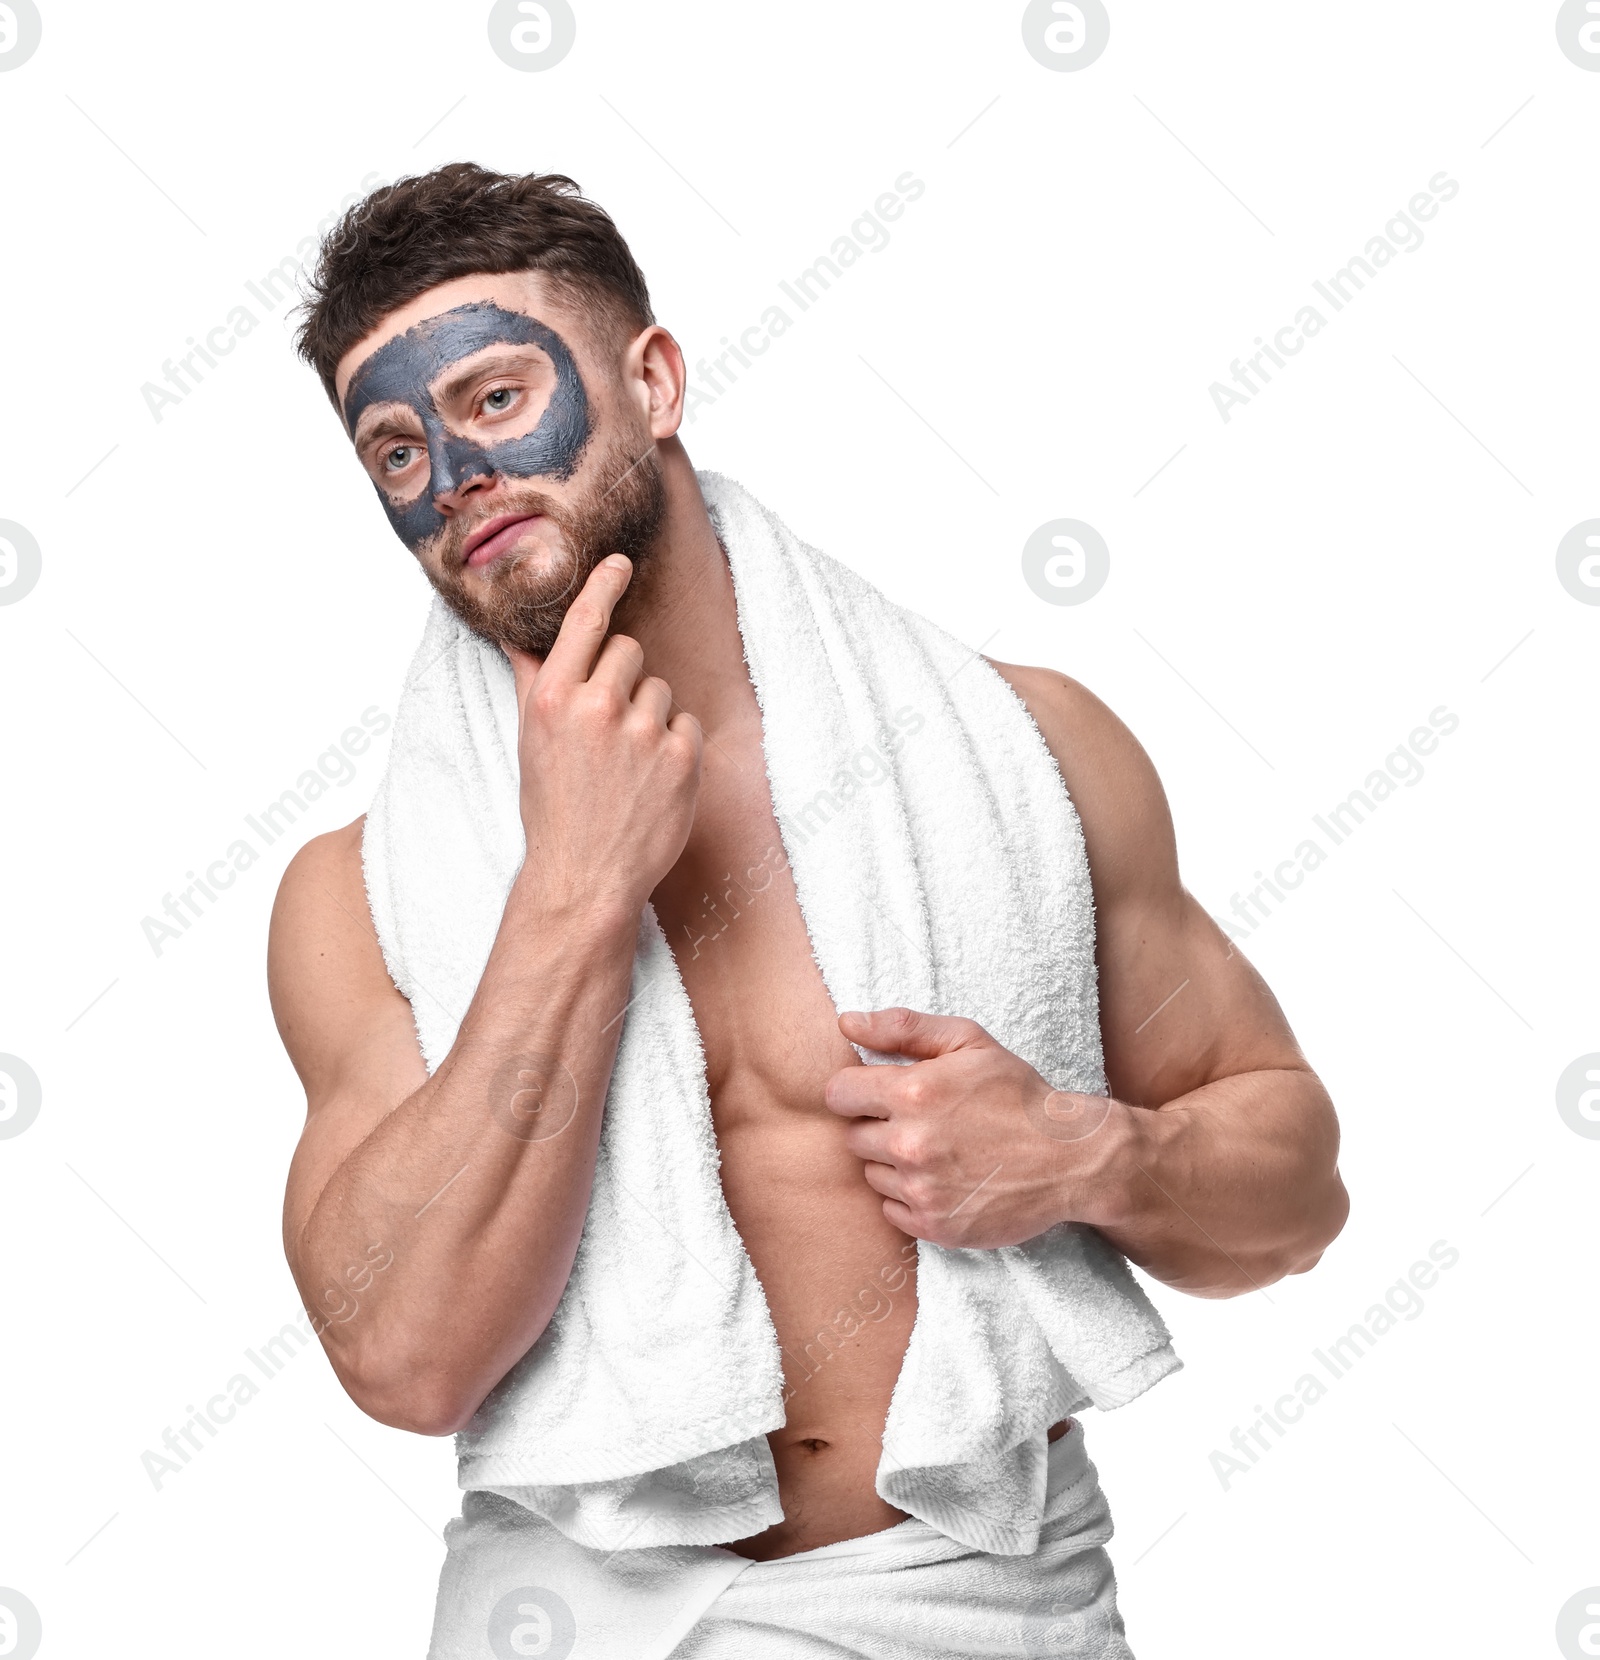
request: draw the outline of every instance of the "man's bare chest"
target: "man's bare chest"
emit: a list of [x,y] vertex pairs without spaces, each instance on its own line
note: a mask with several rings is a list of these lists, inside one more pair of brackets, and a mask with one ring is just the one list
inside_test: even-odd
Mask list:
[[826,1108],[828,1079],[860,1061],[839,1030],[834,1005],[815,960],[794,882],[772,814],[764,777],[740,774],[713,793],[683,859],[653,896],[658,918],[674,951],[700,1028],[725,1198],[766,1294],[785,1362],[788,1425],[773,1441],[787,1479],[786,1450],[806,1462],[826,1448],[835,1475],[872,1511],[860,1525],[888,1525],[899,1513],[879,1514],[871,1480],[887,1405],[915,1315],[914,1244],[883,1217],[882,1202],[844,1141],[847,1120]]
[[718,1135],[738,1135],[760,1097],[763,1114],[825,1120],[821,1091],[830,1075],[857,1058],[837,1028],[837,1015],[815,959],[757,751],[712,756],[708,763],[693,830],[682,856],[652,896],[659,922],[673,952],[699,1026]]

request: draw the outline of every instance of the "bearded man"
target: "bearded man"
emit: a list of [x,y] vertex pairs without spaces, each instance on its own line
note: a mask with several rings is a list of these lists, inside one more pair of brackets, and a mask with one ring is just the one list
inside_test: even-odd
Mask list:
[[430,1654],[700,1660],[833,1656],[1129,1655],[1106,1547],[1112,1524],[1074,1412],[1124,1404],[1179,1364],[1127,1261],[1191,1296],[1231,1297],[1312,1267],[1346,1218],[1334,1112],[1266,985],[1182,886],[1164,792],[1139,743],[1092,693],[1056,671],[987,661],[799,540],[734,482],[694,470],[681,440],[685,362],[615,224],[568,179],[455,165],[375,190],[326,240],[299,337],[392,524],[437,593],[398,712],[389,767],[366,818],[306,845],[285,874],[271,926],[270,992],[309,1105],[285,1200],[286,1255],[332,1365],[355,1403],[387,1426],[458,1439],[463,1512],[449,1526]]

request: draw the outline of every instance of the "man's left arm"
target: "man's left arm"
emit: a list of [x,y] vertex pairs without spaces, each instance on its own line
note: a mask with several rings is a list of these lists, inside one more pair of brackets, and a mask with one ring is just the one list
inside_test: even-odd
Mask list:
[[1196,1296],[1232,1297],[1310,1268],[1343,1226],[1349,1203],[1337,1170],[1338,1125],[1331,1103],[1265,982],[1180,883],[1171,813],[1153,764],[1128,729],[1087,689],[1054,671],[995,664],[1030,710],[1060,769],[1082,824],[1095,899],[1101,1025],[1111,1099],[1061,1093],[972,1021],[898,1009],[840,1016],[844,1036],[871,1049],[905,1054],[919,1066],[848,1068],[829,1082],[827,1105],[852,1120],[846,1134],[890,1220],[910,1234],[944,1245],[988,1248],[1027,1240],[1060,1220],[1090,1223],[1152,1276]]

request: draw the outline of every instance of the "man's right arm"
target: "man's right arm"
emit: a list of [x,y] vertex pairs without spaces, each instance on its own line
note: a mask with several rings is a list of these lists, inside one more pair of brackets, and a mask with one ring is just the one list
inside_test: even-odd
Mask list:
[[570,1274],[589,1200],[605,1096],[629,991],[639,916],[651,890],[683,850],[698,784],[700,732],[690,716],[673,715],[666,683],[643,676],[637,643],[603,634],[627,573],[601,565],[573,605],[548,659],[514,659],[521,712],[522,813],[529,854],[511,890],[489,960],[450,1052],[430,1079],[420,1057],[409,1005],[392,984],[371,926],[360,862],[360,823],[307,845],[285,873],[272,922],[268,977],[280,1032],[307,1091],[308,1119],[291,1168],[285,1207],[285,1247],[291,1269],[338,1377],[357,1404],[379,1421],[429,1435],[455,1432],[544,1330]]

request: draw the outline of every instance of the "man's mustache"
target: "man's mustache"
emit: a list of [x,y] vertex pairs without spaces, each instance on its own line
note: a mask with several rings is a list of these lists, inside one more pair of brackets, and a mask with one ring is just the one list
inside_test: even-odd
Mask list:
[[448,525],[439,549],[440,563],[448,569],[460,569],[464,563],[466,543],[481,528],[495,519],[513,515],[542,516],[556,525],[569,545],[575,542],[573,519],[562,505],[549,496],[540,494],[501,501],[493,509],[469,520],[454,520]]

